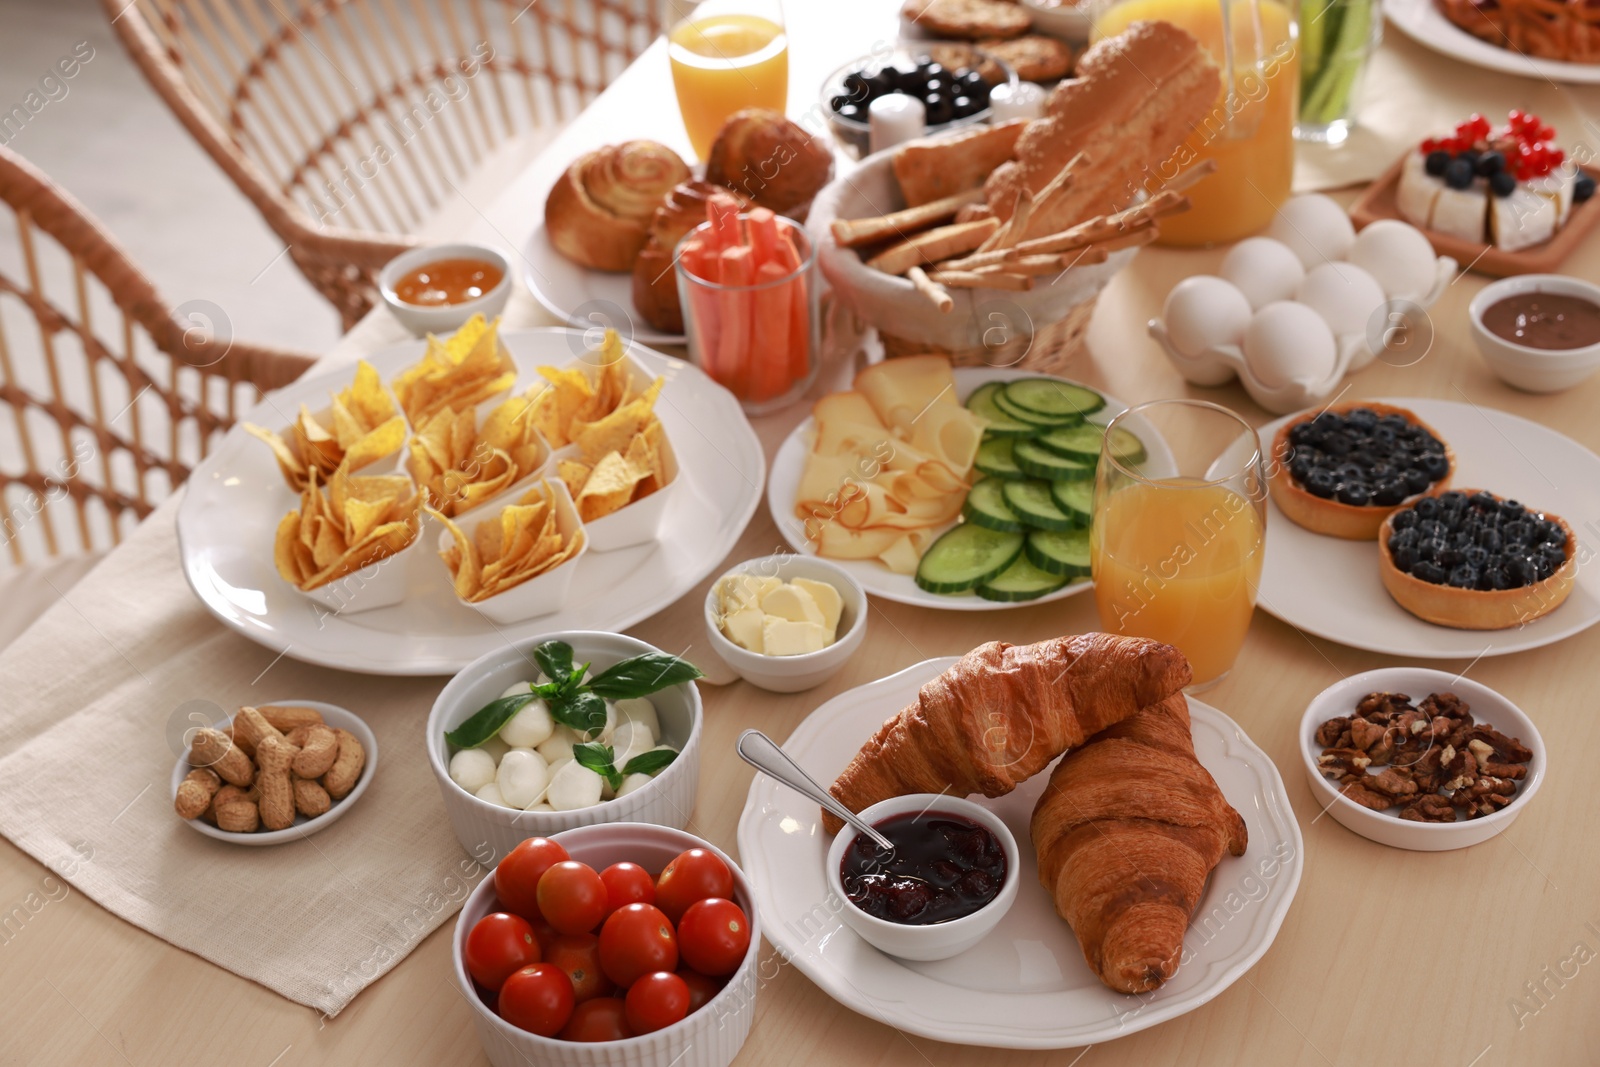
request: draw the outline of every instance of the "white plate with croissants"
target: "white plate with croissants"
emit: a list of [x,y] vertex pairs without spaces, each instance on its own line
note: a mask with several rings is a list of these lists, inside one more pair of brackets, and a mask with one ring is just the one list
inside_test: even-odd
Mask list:
[[[812,713],[788,738],[784,750],[854,811],[891,796],[917,792],[967,794],[1002,818],[1021,846],[1021,892],[999,925],[981,944],[947,960],[919,963],[893,958],[868,945],[839,918],[848,903],[830,895],[823,868],[831,837],[816,807],[763,776],[753,782],[738,829],[741,860],[752,877],[764,932],[781,954],[842,1004],[912,1034],[962,1044],[1031,1049],[1076,1047],[1128,1035],[1202,1006],[1242,976],[1270,947],[1298,888],[1303,866],[1303,842],[1278,770],[1226,714],[1182,694],[1191,673],[1176,648],[1137,638],[1088,633],[1019,647],[992,641],[959,658],[932,659],[838,696]],[[981,738],[984,750],[946,751],[941,738]],[[1046,889],[1039,868],[1054,871]]]

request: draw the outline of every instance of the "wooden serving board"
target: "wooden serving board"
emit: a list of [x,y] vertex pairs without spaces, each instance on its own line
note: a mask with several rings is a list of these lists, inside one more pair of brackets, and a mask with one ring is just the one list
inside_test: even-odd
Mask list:
[[[1515,252],[1507,252],[1479,242],[1467,241],[1428,229],[1421,230],[1438,254],[1456,258],[1461,267],[1494,277],[1557,272],[1560,264],[1575,250],[1600,219],[1600,195],[1573,207],[1566,224],[1547,242]],[[1404,156],[1361,194],[1349,210],[1352,220],[1358,230],[1380,219],[1407,221],[1398,208],[1397,193]],[[1583,170],[1592,177],[1600,178],[1600,170],[1585,166]]]

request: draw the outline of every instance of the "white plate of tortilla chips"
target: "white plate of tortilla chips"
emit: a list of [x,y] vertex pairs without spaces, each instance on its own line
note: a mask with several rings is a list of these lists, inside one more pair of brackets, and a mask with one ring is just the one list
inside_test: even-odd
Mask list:
[[[492,323],[458,343],[410,341],[366,358],[392,399],[402,373],[431,361],[443,374],[413,374],[410,381],[429,381],[396,406],[415,417],[393,476],[417,479],[419,538],[401,539],[383,525],[362,526],[368,511],[358,505],[312,510],[342,517],[340,529],[321,532],[316,521],[285,522],[304,506],[272,448],[240,425],[230,431],[188,480],[176,525],[185,577],[203,604],[229,628],[291,658],[356,672],[411,675],[452,674],[501,642],[552,630],[622,630],[665,608],[713,571],[729,552],[760,502],[764,481],[763,449],[733,396],[691,365],[632,343],[619,361],[587,348],[582,330],[534,329],[495,336]],[[509,560],[503,569],[532,577],[571,567],[570,586],[558,611],[500,623],[477,609],[484,591],[461,583],[481,580],[488,568],[447,568],[436,549],[451,538],[438,511],[450,512],[469,540],[505,507],[520,504],[543,480],[561,481],[588,523],[637,513],[659,532],[654,538],[604,552],[597,543],[561,561]],[[358,368],[346,366],[303,379],[267,397],[240,422],[293,430],[299,407],[326,413],[332,395],[348,396]],[[494,414],[509,401],[527,408],[539,431],[536,448],[521,421]],[[377,590],[395,583],[394,570],[403,572],[403,596],[387,606],[374,606]],[[477,421],[427,417],[458,406],[477,413]],[[548,540],[562,550],[571,539],[532,538],[532,553]],[[456,498],[466,507],[432,507]],[[411,462],[426,449],[432,461]]]

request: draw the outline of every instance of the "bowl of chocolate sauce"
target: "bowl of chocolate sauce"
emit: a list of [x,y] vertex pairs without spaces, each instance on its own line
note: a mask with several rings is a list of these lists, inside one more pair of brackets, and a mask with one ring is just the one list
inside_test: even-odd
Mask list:
[[1547,274],[1507,278],[1485,287],[1472,301],[1469,310],[1473,337],[1490,368],[1509,385],[1531,392],[1553,392],[1572,387],[1600,369],[1600,286],[1572,276]]

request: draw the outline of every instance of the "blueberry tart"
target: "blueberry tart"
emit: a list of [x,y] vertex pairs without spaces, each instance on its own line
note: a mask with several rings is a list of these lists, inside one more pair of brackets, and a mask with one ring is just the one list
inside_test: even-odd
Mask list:
[[1311,531],[1350,540],[1374,540],[1388,515],[1405,502],[1446,488],[1455,467],[1454,455],[1442,438],[1410,410],[1377,402],[1358,402],[1329,408],[1281,427],[1273,440],[1270,489],[1273,500],[1288,518]]
[[1460,490],[1420,499],[1390,515],[1380,531],[1380,566],[1383,585],[1400,606],[1428,622],[1460,629],[1486,630],[1511,628],[1553,611],[1570,595],[1576,576],[1576,545],[1571,529],[1559,516],[1535,511],[1482,490]]

